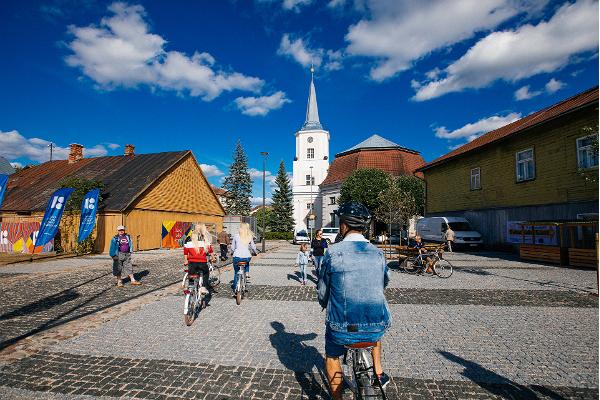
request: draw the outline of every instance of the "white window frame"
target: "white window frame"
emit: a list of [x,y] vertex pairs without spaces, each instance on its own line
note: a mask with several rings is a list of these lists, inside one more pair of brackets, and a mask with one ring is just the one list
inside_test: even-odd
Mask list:
[[480,190],[481,188],[481,174],[480,167],[475,167],[477,168],[472,168],[470,172],[470,189],[471,191]]
[[[580,141],[590,138],[597,137],[598,133],[595,134],[587,135],[576,139],[577,163],[578,169],[583,170],[594,169],[598,169],[598,164],[592,165],[582,166],[580,155],[580,150],[586,150],[588,153],[588,160],[590,160],[594,155],[596,160],[598,163],[598,154],[592,154],[594,152],[589,149],[590,145],[584,146],[580,146]],[[589,157],[591,153],[592,157]]]
[[334,196],[330,196],[329,199],[329,205],[335,205],[336,203],[336,197]]
[[[306,179],[305,182],[306,186],[310,186],[311,184],[311,175],[306,175]],[[315,183],[315,178],[316,177],[312,176],[312,184],[314,187]]]
[[[533,147],[516,152],[515,155],[515,166],[516,182],[523,182],[532,180],[536,179],[535,153]],[[519,164],[524,164],[527,162],[531,162],[533,165],[533,176],[519,177]],[[519,154],[531,151],[531,158],[524,160],[519,160]],[[528,169],[524,167],[524,171],[528,171]]]
[[315,149],[313,148],[307,148],[307,159],[314,159],[315,157]]

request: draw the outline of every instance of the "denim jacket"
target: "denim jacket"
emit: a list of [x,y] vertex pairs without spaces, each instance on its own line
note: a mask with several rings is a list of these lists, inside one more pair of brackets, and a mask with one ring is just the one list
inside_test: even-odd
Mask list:
[[[112,257],[117,256],[119,252],[119,248],[118,235],[115,235],[111,240],[110,244],[109,255]],[[133,243],[129,234],[126,234],[127,239],[128,237],[130,253],[134,252],[133,251]]]
[[318,299],[321,306],[327,308],[326,323],[331,330],[341,332],[381,332],[387,329],[391,324],[390,312],[383,292],[389,281],[389,273],[383,252],[367,241],[362,235],[350,234],[342,242],[332,245],[324,258],[321,275],[318,284]]

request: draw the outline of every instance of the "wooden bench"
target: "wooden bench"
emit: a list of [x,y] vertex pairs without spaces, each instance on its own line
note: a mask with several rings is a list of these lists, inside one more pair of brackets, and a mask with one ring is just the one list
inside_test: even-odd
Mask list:
[[598,260],[597,253],[596,249],[568,248],[568,254],[569,266],[590,267],[594,268],[598,266]]
[[538,261],[548,263],[560,265],[561,263],[561,248],[556,246],[550,246],[527,244],[520,244],[520,258],[526,260]]

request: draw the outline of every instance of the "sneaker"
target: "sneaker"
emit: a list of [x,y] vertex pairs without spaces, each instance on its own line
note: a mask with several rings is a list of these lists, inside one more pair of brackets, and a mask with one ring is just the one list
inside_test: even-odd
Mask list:
[[[384,372],[382,374],[378,376],[382,388],[385,389],[388,384],[389,384],[390,380],[389,376]],[[375,384],[376,386],[376,381]]]
[[200,289],[199,288],[200,294],[205,295],[206,295],[210,292],[204,287],[202,287]]
[[132,284],[131,285],[137,286],[142,285],[142,283],[138,281],[134,281],[130,283]]
[[118,287],[123,287],[123,285],[122,281],[120,281],[115,285]]

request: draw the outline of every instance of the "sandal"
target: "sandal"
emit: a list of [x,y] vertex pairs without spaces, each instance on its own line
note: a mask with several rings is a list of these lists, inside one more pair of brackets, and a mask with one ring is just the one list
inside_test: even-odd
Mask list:
[[130,283],[132,284],[131,285],[137,286],[142,285],[142,283],[138,281],[134,281]]

